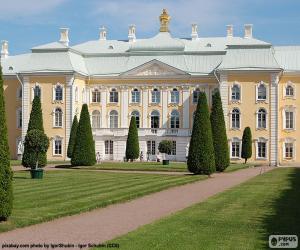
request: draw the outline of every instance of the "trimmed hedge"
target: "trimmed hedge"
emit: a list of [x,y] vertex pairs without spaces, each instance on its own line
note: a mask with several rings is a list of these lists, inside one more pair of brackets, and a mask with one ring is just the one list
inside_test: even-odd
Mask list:
[[139,154],[140,150],[139,147],[138,132],[136,124],[136,120],[134,116],[132,116],[130,122],[130,124],[127,138],[126,145],[126,151],[125,155],[127,160],[131,160],[132,161],[135,159],[139,158]]
[[76,139],[76,134],[78,126],[78,122],[77,117],[75,114],[72,124],[71,131],[68,144],[67,155],[68,158],[72,158],[72,156],[73,152]]
[[250,127],[246,127],[243,132],[242,143],[242,155],[241,155],[244,160],[245,158],[245,164],[250,157],[251,159],[252,153],[252,135]]

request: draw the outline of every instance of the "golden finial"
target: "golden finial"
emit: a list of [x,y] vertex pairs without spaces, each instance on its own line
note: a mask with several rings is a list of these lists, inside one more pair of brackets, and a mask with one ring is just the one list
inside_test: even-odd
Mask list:
[[160,20],[160,24],[161,24],[160,28],[160,32],[169,32],[169,23],[171,18],[168,14],[166,9],[163,9],[163,11],[159,18]]

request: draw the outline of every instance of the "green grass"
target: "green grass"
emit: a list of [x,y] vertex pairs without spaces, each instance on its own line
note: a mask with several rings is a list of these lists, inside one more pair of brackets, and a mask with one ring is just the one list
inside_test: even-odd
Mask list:
[[145,250],[150,249],[203,249],[207,250],[224,249],[232,250],[255,249],[268,249],[268,238],[270,234],[295,234],[300,236],[300,201],[299,197],[300,183],[300,169],[292,168],[282,168],[268,172],[229,190],[210,198],[206,201],[193,206],[153,223],[142,227],[128,234],[110,241],[120,244],[120,249],[131,249],[129,250],[141,249]]
[[75,214],[111,204],[128,200],[165,189],[174,186],[184,184],[207,178],[204,176],[190,176],[161,175],[117,173],[109,173],[86,171],[52,171],[46,172],[43,180],[32,180],[28,171],[14,172],[13,186],[14,188],[14,205],[12,215],[8,221],[0,224],[0,232],[11,230],[18,227],[22,227],[50,220],[54,218]]
[[[85,167],[76,167],[76,168],[92,170],[99,170],[97,169],[108,170],[141,171],[147,171],[180,172],[188,172],[186,163],[178,162],[172,162],[171,161],[169,165],[162,165],[162,163],[154,162],[102,162],[104,163],[98,165]],[[247,168],[251,165],[247,164],[231,164],[226,170],[225,172],[230,172],[245,168]],[[64,166],[58,166],[56,167],[60,167],[71,168],[69,167],[71,166],[68,165]]]
[[[22,165],[22,161],[20,160],[10,160],[11,167],[12,166],[18,166]],[[49,161],[46,163],[51,164],[62,164],[71,163],[68,161]]]

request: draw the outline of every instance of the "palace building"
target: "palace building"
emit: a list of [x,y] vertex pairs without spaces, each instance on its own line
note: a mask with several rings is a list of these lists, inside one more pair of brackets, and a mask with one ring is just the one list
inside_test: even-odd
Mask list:
[[2,41],[1,62],[3,73],[11,159],[22,158],[22,142],[26,134],[32,102],[35,94],[41,97],[45,132],[50,139],[48,154],[48,160],[65,160],[73,117],[80,114],[82,103],[88,103],[96,150],[100,154],[102,159],[120,161],[124,159],[128,128],[131,116],[136,116],[141,150],[145,156],[148,151],[155,160],[159,142],[164,139],[173,141],[173,149],[169,159],[185,162],[188,148],[199,91],[205,91],[210,107],[212,102],[212,94],[216,89],[220,90],[227,130],[228,144],[232,161],[241,161],[241,142],[243,130],[247,126],[251,127],[253,143],[253,155],[249,161],[273,165],[300,164],[300,128],[297,124],[300,107],[300,72],[300,46],[274,46],[267,42],[255,39],[252,34],[252,25],[246,23],[244,37],[234,36],[233,25],[227,25],[227,34],[223,37],[201,37],[198,33],[196,24],[192,25],[190,38],[173,38],[169,30],[170,15],[164,10],[160,17],[160,30],[154,37],[142,39],[137,38],[135,25],[129,25],[128,40],[109,40],[107,31],[105,27],[100,28],[99,39],[69,47],[68,28],[61,28],[59,41],[31,48],[31,53],[9,56],[7,41]]

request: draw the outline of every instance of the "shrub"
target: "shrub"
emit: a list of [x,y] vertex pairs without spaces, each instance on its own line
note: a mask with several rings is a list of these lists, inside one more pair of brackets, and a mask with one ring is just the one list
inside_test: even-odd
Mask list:
[[135,117],[132,116],[130,122],[129,130],[127,139],[126,144],[126,159],[131,161],[138,158],[140,149],[139,150],[138,132],[136,124],[136,120]]
[[71,131],[69,139],[68,147],[67,152],[67,156],[68,158],[72,158],[72,156],[74,148],[76,138],[76,134],[78,126],[78,122],[77,117],[75,114],[73,121],[71,129]]
[[246,127],[243,132],[242,143],[242,155],[241,155],[244,160],[245,158],[245,164],[250,157],[251,159],[252,153],[252,136],[250,127]]
[[193,173],[198,174],[207,174],[209,175],[215,171],[215,161],[212,134],[208,106],[205,92],[200,92],[197,107],[193,125],[192,133],[190,142],[188,158],[187,162],[188,170]]
[[158,148],[159,152],[165,155],[166,154],[171,154],[172,149],[173,145],[172,141],[166,140],[164,140],[160,142]]
[[2,73],[2,69],[0,65],[0,221],[5,221],[11,215],[13,204],[13,197],[12,178],[13,174],[10,165],[10,157],[8,140],[7,127],[5,109],[4,91]]
[[91,166],[95,164],[96,163],[95,148],[90,121],[90,117],[87,104],[83,104],[79,122],[78,127],[76,133],[76,138],[73,152],[71,160],[71,164],[74,166]]
[[214,148],[215,160],[216,170],[221,172],[225,170],[229,165],[230,163],[229,150],[226,132],[226,127],[224,117],[224,113],[223,113],[221,97],[219,91],[218,91],[213,94],[212,99],[212,110],[210,118],[212,131],[213,140]]

